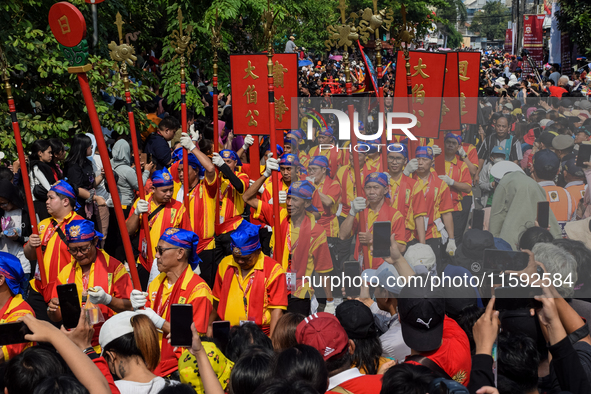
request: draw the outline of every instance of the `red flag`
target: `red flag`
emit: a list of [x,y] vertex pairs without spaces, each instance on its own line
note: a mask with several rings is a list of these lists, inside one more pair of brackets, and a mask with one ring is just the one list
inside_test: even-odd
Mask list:
[[460,103],[461,123],[468,124],[477,124],[477,119],[479,82],[480,64],[481,52],[459,52],[458,73],[460,81]]
[[232,106],[234,130],[235,134],[269,135],[269,107],[267,93],[268,89],[267,84],[267,55],[231,55],[230,60],[231,74]]
[[459,100],[460,94],[459,86],[458,61],[458,52],[447,52],[445,81],[444,86],[444,98],[442,104],[442,109],[440,130],[445,131],[456,131],[461,129],[460,114],[460,104]]
[[[273,61],[274,92],[275,102],[275,129],[280,130],[286,130],[291,129],[291,121],[292,107],[298,103],[294,100],[292,104],[292,98],[297,98],[298,92],[298,63],[297,54],[286,53],[284,54],[273,54]],[[267,60],[266,55],[255,55],[256,56],[265,56],[265,63]],[[280,143],[283,143],[281,138]]]

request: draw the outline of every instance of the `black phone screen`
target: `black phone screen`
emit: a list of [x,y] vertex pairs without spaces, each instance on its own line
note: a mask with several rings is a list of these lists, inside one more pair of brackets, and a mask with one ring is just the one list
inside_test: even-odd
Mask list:
[[359,277],[361,273],[360,263],[356,261],[348,261],[343,264],[343,270],[345,279],[343,285],[345,292],[348,297],[358,297],[360,294],[360,288],[354,285],[354,278]]
[[485,249],[484,254],[484,259],[483,264],[485,272],[486,271],[498,272],[507,270],[516,271],[520,271],[526,268],[529,262],[529,256],[526,252],[509,251],[490,249]]
[[549,224],[549,202],[547,201],[539,201],[537,207],[537,220],[539,227],[544,229],[548,228]]
[[576,162],[576,166],[583,168],[585,168],[584,162],[588,162],[591,161],[591,144],[588,144],[582,143],[579,145],[579,149]]
[[230,321],[217,321],[212,323],[213,337],[218,343],[221,347],[222,352],[224,352],[229,339],[230,329]]
[[190,347],[192,344],[192,336],[191,325],[193,322],[193,304],[173,304],[171,308],[171,319],[170,323],[171,331],[171,345],[177,347]]
[[484,210],[480,209],[476,209],[473,211],[472,228],[473,229],[483,230],[484,224]]
[[70,329],[77,327],[80,318],[81,310],[81,304],[77,290],[77,287],[75,283],[60,285],[56,286],[59,301],[62,317],[62,321],[65,328]]
[[23,322],[13,322],[9,323],[0,324],[0,346],[29,342],[23,337],[27,334],[33,334]]
[[390,257],[390,249],[391,223],[386,221],[383,222],[375,222],[373,225],[373,248],[372,257]]
[[535,309],[541,307],[541,302],[534,299],[534,296],[539,296],[543,294],[543,289],[540,287],[521,287],[519,286],[515,287],[508,286],[504,287],[499,287],[494,289],[495,299],[495,309],[500,311],[503,310],[513,310],[529,308],[533,308]]

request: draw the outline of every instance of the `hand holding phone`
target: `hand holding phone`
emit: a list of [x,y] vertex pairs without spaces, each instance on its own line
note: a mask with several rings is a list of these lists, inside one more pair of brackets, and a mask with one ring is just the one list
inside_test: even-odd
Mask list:
[[70,284],[65,284],[56,286],[63,324],[66,329],[72,329],[76,327],[80,318],[81,310],[81,302],[77,291],[77,287],[75,283]]
[[547,229],[549,226],[549,202],[547,201],[539,201],[537,207],[537,219],[536,219],[540,228]]
[[372,255],[374,258],[379,257],[381,258],[390,256],[390,249],[391,243],[390,239],[391,231],[391,223],[387,221],[381,222],[374,222],[373,227],[373,250]]
[[171,306],[170,337],[172,346],[177,347],[191,347],[192,343],[192,333],[191,326],[193,323],[193,304],[174,304]]

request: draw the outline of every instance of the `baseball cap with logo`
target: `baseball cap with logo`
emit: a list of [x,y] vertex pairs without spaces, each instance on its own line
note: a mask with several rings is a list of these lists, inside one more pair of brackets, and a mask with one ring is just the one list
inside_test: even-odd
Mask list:
[[296,339],[299,344],[303,344],[311,346],[319,351],[325,361],[335,356],[341,355],[348,347],[348,343],[349,339],[345,330],[335,316],[331,314],[323,312],[319,312],[305,318],[302,322],[299,323],[296,329]]
[[398,298],[398,309],[402,332],[403,339],[407,346],[416,351],[423,352],[429,352],[437,349],[441,346],[443,331],[443,324],[445,316],[445,300],[438,291],[432,290],[428,287],[406,285],[402,290]]

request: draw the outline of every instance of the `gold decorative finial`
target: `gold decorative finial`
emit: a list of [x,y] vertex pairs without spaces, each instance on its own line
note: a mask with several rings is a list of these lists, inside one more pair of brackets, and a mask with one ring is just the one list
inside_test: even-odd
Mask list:
[[116,20],[114,24],[118,25],[117,26],[119,38],[119,43],[122,44],[123,44],[123,32],[122,27],[125,22],[123,22],[121,14],[118,12],[116,16]]
[[216,8],[215,20],[213,25],[211,29],[212,33],[211,39],[211,43],[214,54],[213,58],[214,68],[214,74],[218,75],[217,74],[217,67],[218,55],[217,51],[221,45],[222,41],[221,28],[222,23],[220,22],[218,25],[218,9]]
[[193,28],[191,25],[188,25],[183,33],[183,17],[182,12],[179,6],[178,11],[179,30],[174,30],[170,37],[171,37],[171,45],[176,53],[172,60],[174,60],[180,55],[184,63],[183,59],[186,53],[189,58],[194,49],[196,45],[195,43],[189,44],[191,39],[191,35]]
[[355,41],[359,40],[359,35],[355,26],[351,24],[347,24],[345,15],[347,6],[346,5],[345,0],[339,0],[339,6],[337,7],[340,11],[341,15],[341,25],[334,26],[330,24],[327,28],[329,35],[329,39],[325,41],[325,48],[329,51],[333,48],[331,47],[344,48],[345,53],[348,49],[348,48],[353,46]]

